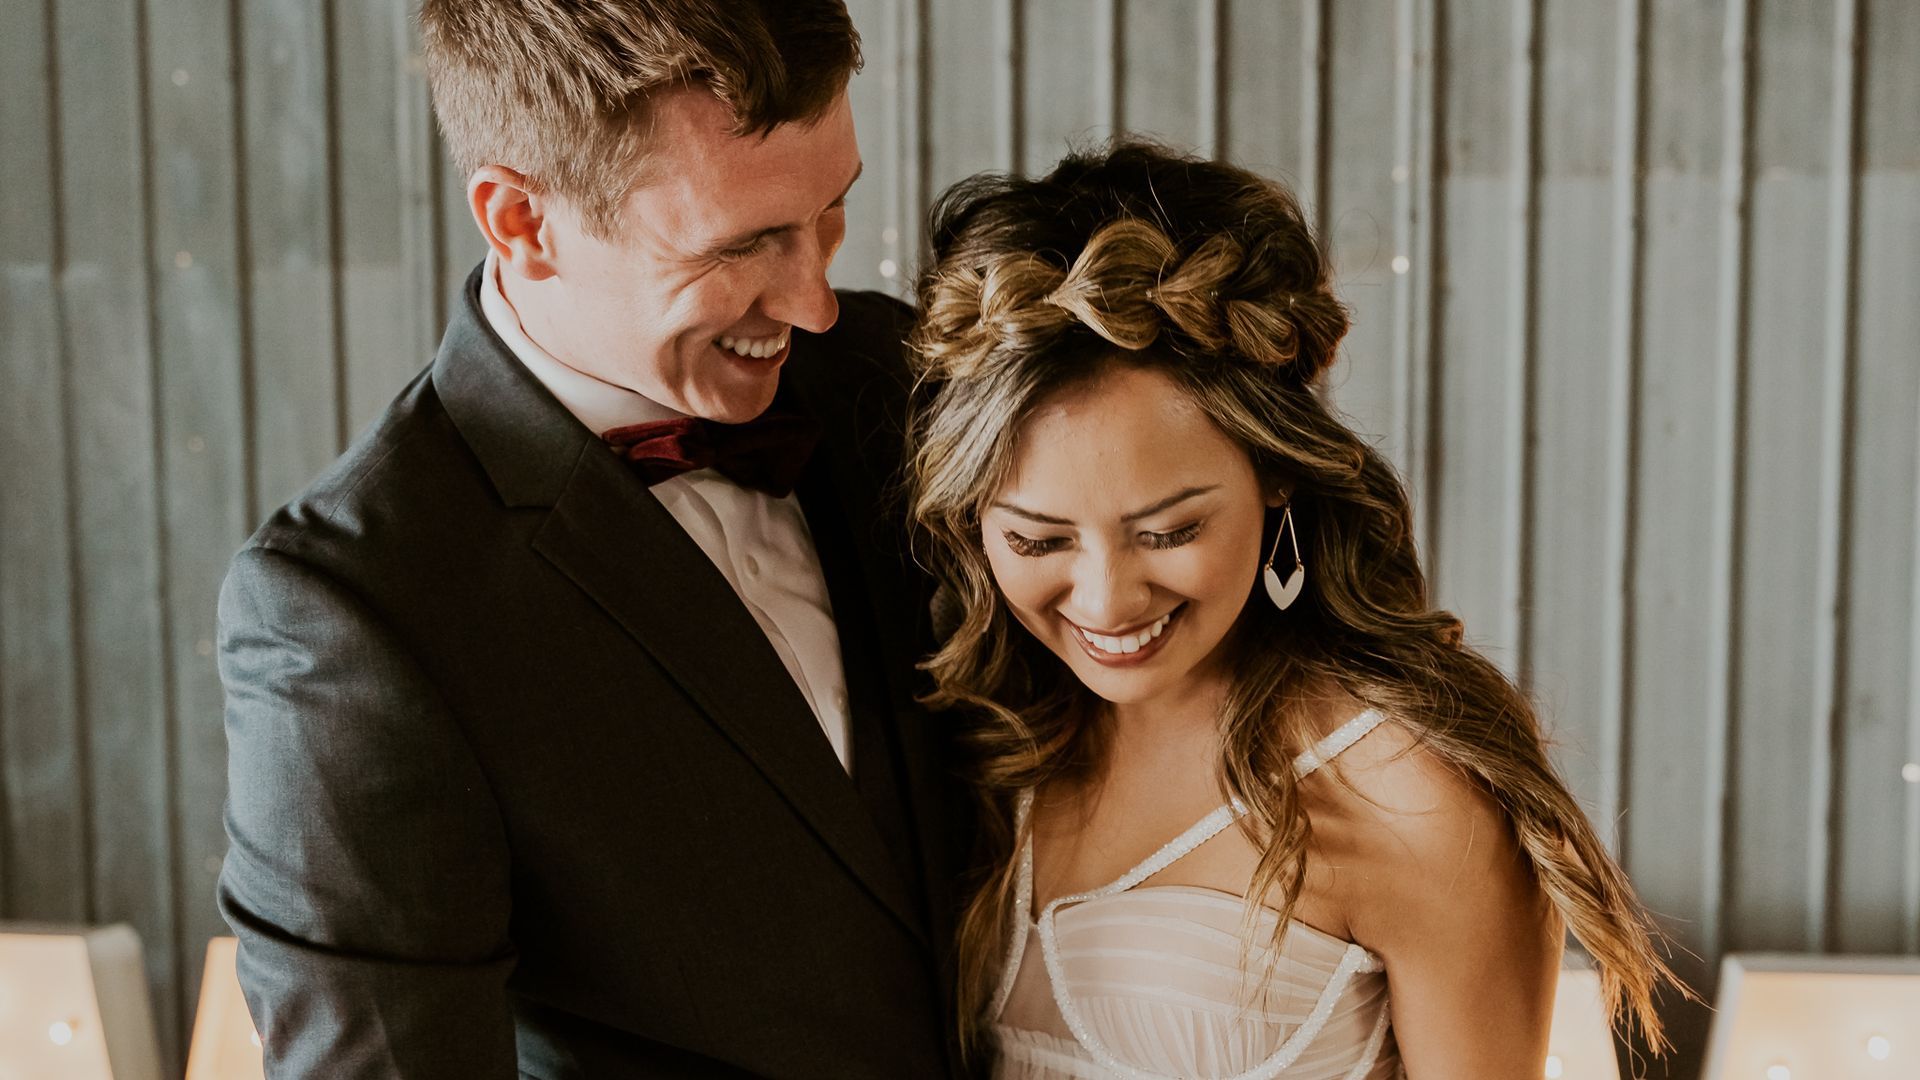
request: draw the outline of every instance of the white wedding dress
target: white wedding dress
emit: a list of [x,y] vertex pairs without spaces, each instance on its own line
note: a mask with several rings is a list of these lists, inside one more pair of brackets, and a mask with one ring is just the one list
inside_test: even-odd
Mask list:
[[[1056,898],[1032,920],[1033,850],[1030,836],[1021,850],[1016,883],[1018,925],[1010,934],[1008,959],[990,1013],[997,1050],[995,1080],[1272,1080],[1382,1080],[1401,1075],[1390,1029],[1386,976],[1381,961],[1362,947],[1293,921],[1278,952],[1271,947],[1277,914],[1260,906],[1249,929],[1244,898],[1205,887],[1141,884],[1244,815],[1238,800],[1213,812],[1122,877],[1096,890]],[[1347,748],[1383,720],[1371,709],[1346,723],[1294,762],[1302,778]],[[1033,798],[1023,794],[1017,809],[1023,834]]]

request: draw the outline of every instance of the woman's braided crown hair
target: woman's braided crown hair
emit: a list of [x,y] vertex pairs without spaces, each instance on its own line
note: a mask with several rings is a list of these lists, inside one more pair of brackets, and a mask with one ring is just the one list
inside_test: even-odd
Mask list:
[[[1178,237],[1171,234],[1160,198],[1191,177],[1162,176],[1160,194],[1138,206],[1084,207],[1066,193],[1067,212],[1057,222],[1065,233],[1047,245],[976,220],[940,220],[935,228],[957,241],[920,281],[922,319],[912,342],[929,379],[942,380],[980,375],[996,356],[1045,350],[1089,333],[1120,349],[1136,351],[1159,346],[1189,359],[1234,358],[1284,370],[1301,384],[1313,382],[1333,361],[1348,324],[1347,310],[1331,293],[1326,267],[1300,208],[1285,189],[1233,169],[1235,203],[1256,203],[1262,212],[1238,214]],[[1107,169],[1128,167],[1130,155],[1151,154],[1162,170],[1211,171],[1228,167],[1172,156],[1146,145],[1122,144],[1107,158]],[[958,195],[978,210],[980,191],[1006,179],[987,176],[961,186],[936,211],[936,219],[948,217]],[[1191,227],[1193,214],[1178,219]]]

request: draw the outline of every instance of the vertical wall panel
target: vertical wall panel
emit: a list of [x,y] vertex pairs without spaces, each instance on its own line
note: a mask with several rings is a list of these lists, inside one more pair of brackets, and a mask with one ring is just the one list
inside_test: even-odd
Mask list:
[[[1111,135],[1115,129],[1121,87],[1117,85],[1120,21],[1114,0],[1031,0],[1021,5],[1020,86],[1021,169],[1029,174],[1042,174],[1072,146],[1089,146]],[[1067,55],[1077,58],[1075,63],[1061,62]]]
[[[1722,652],[1728,631],[1724,584],[1729,558],[1715,523],[1731,506],[1730,477],[1722,465],[1733,430],[1729,403],[1721,393],[1722,328],[1715,317],[1721,290],[1721,161],[1724,141],[1738,147],[1739,132],[1723,133],[1723,39],[1730,14],[1726,4],[1655,0],[1647,6],[1645,222],[1638,341],[1641,362],[1634,407],[1639,419],[1634,475],[1636,514],[1632,538],[1631,667],[1623,847],[1628,869],[1646,902],[1660,915],[1677,943],[1701,958],[1675,953],[1675,967],[1698,987],[1709,981],[1718,951],[1726,661]],[[1705,1030],[1705,1010],[1677,1011],[1676,1035],[1685,1054],[1696,1053]]]
[[329,185],[326,21],[324,7],[301,0],[268,0],[239,8],[242,27],[247,235],[252,310],[250,350],[256,415],[255,483],[266,508],[292,498],[338,451],[339,411],[331,204]]
[[977,172],[1015,170],[1023,146],[1019,136],[1020,98],[1019,29],[1017,15],[1022,0],[961,0],[961,2],[924,2],[926,51],[921,79],[926,89],[927,195],[936,196],[954,182]]
[[1121,29],[1120,48],[1119,124],[1126,131],[1147,135],[1189,151],[1213,153],[1211,125],[1214,65],[1209,61],[1215,43],[1208,33],[1214,11],[1212,0],[1117,0]]
[[1595,661],[1610,650],[1608,635],[1619,627],[1604,614],[1619,601],[1623,584],[1612,541],[1624,507],[1623,415],[1628,403],[1614,392],[1624,354],[1616,348],[1614,260],[1633,253],[1616,250],[1617,198],[1613,174],[1617,117],[1613,108],[1617,84],[1634,73],[1618,71],[1621,7],[1582,0],[1549,0],[1541,10],[1541,68],[1553,74],[1541,83],[1538,229],[1533,281],[1536,292],[1534,430],[1530,499],[1533,512],[1527,557],[1534,571],[1524,643],[1534,694],[1544,708],[1564,774],[1600,823],[1610,828],[1617,783],[1617,720],[1604,714],[1618,673]]
[[1843,512],[1847,575],[1842,584],[1848,646],[1841,657],[1840,680],[1843,720],[1838,777],[1834,947],[1848,952],[1920,950],[1920,817],[1920,784],[1902,778],[1902,765],[1920,760],[1920,646],[1920,581],[1915,577],[1920,551],[1920,306],[1913,301],[1920,276],[1920,70],[1920,6],[1901,0],[1874,0],[1860,5],[1860,103],[1852,340],[1855,353],[1849,453],[1851,495]]
[[1395,163],[1393,170],[1395,219],[1393,224],[1391,366],[1395,379],[1391,404],[1394,414],[1390,450],[1413,502],[1413,526],[1417,548],[1429,559],[1433,550],[1432,494],[1437,456],[1433,384],[1437,375],[1434,324],[1440,232],[1435,216],[1436,129],[1443,117],[1437,90],[1439,58],[1434,39],[1440,22],[1436,0],[1397,0],[1396,11]]
[[214,905],[212,888],[226,844],[220,815],[227,785],[222,692],[213,657],[217,592],[234,539],[251,530],[245,412],[244,327],[236,175],[231,5],[224,0],[156,4],[148,0],[147,81],[152,133],[148,165],[153,181],[152,262],[156,361],[159,373],[159,464],[164,506],[165,648],[173,716],[172,815],[178,831],[172,869],[180,930],[174,948],[182,1001],[195,1001],[206,939],[226,931]]
[[1828,225],[1827,186],[1831,108],[1832,11],[1789,0],[1762,0],[1756,9],[1752,63],[1753,125],[1751,190],[1740,463],[1739,576],[1730,811],[1725,945],[1748,950],[1818,950],[1821,942],[1808,928],[1810,894],[1824,896],[1824,850],[1815,843],[1818,792],[1826,790],[1827,729],[1823,704],[1814,701],[1814,656],[1834,646],[1818,602],[1820,532],[1831,523],[1821,483],[1823,445],[1836,418],[1826,416],[1823,336]]
[[1221,63],[1225,88],[1223,125],[1226,132],[1223,158],[1284,181],[1309,205],[1315,193],[1310,184],[1317,153],[1317,124],[1307,109],[1315,100],[1321,70],[1318,28],[1310,18],[1311,6],[1307,2],[1274,3],[1263,0],[1229,0],[1223,10],[1224,20]]
[[894,113],[893,145],[899,160],[896,175],[887,196],[883,243],[897,270],[891,287],[897,296],[909,297],[923,246],[924,223],[930,199],[928,130],[930,107],[926,66],[929,20],[926,0],[894,0],[893,55],[886,58],[901,99]]
[[334,119],[338,159],[332,163],[338,210],[337,226],[343,363],[347,394],[344,405],[349,431],[358,431],[378,416],[405,381],[428,362],[430,342],[410,329],[419,316],[408,311],[402,222],[404,199],[401,156],[398,152],[401,71],[408,58],[397,37],[391,0],[335,0],[331,6],[334,65],[330,77],[336,113]]
[[64,245],[60,306],[69,377],[66,420],[75,461],[74,512],[80,628],[80,717],[86,731],[91,837],[91,920],[129,922],[140,933],[164,1052],[178,1047],[179,1001],[174,991],[176,915],[171,888],[170,740],[162,613],[161,507],[156,462],[155,374],[151,334],[140,5],[130,0],[59,0],[55,8],[60,139],[56,148],[63,185],[60,227]]
[[87,916],[90,863],[85,738],[78,711],[72,587],[71,481],[74,471],[64,417],[66,377],[58,292],[60,198],[54,145],[56,108],[51,31],[40,4],[21,11],[0,40],[0,125],[9,150],[0,160],[0,214],[10,240],[0,252],[0,362],[5,368],[5,392],[0,394],[0,912],[15,918],[72,921]]
[[853,79],[849,89],[864,166],[862,177],[848,197],[847,236],[836,261],[835,281],[845,287],[897,291],[905,277],[900,260],[900,224],[894,213],[902,178],[909,168],[908,155],[902,152],[900,111],[913,107],[893,60],[900,54],[901,0],[850,0],[847,8],[863,34],[864,48],[870,57],[864,70]]
[[1515,0],[1510,4],[1455,5],[1449,9],[1441,45],[1448,58],[1442,88],[1444,116],[1437,212],[1445,249],[1439,319],[1439,482],[1434,491],[1435,539],[1431,557],[1440,604],[1463,617],[1469,640],[1513,672],[1520,638],[1517,623],[1520,519],[1519,463],[1523,460],[1527,285],[1525,252],[1529,190],[1526,55],[1531,46],[1531,0]]
[[400,240],[405,279],[403,317],[408,320],[409,334],[423,357],[432,358],[443,329],[446,305],[442,289],[440,223],[437,195],[442,151],[432,115],[417,23],[412,16],[412,5],[384,1],[393,47],[400,60],[395,107],[396,124],[394,154],[398,164]]
[[1394,259],[1403,253],[1395,251],[1396,81],[1408,75],[1396,65],[1397,6],[1390,0],[1343,0],[1320,7],[1327,24],[1328,99],[1324,103],[1326,127],[1321,139],[1325,186],[1316,209],[1331,255],[1337,292],[1353,309],[1353,327],[1344,346],[1345,367],[1333,371],[1332,399],[1359,431],[1373,437],[1393,461],[1406,460],[1397,429],[1404,373],[1394,367]]

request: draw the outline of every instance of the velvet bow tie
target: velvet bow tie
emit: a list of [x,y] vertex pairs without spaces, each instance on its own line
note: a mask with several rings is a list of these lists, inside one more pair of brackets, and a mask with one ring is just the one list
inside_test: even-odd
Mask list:
[[650,486],[690,471],[712,468],[735,483],[779,498],[790,494],[819,438],[820,428],[813,419],[795,413],[767,413],[744,424],[725,424],[699,418],[677,418],[624,426],[604,432],[603,438],[628,461]]

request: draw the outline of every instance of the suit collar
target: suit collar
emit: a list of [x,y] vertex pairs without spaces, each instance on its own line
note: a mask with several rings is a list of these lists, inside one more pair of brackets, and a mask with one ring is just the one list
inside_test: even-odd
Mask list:
[[587,447],[600,445],[599,437],[576,419],[518,360],[489,324],[480,307],[479,294],[483,267],[477,267],[467,280],[452,311],[432,369],[432,382],[450,417],[508,507],[553,506],[570,481],[576,461]]

